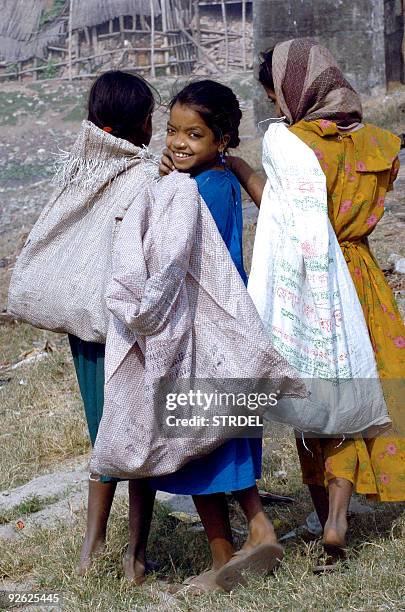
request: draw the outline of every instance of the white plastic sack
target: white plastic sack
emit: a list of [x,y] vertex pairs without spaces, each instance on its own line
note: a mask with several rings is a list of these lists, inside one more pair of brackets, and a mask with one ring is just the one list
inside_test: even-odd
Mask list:
[[307,381],[307,386],[311,393],[311,400],[282,400],[267,416],[271,419],[291,424],[301,431],[330,434],[350,434],[363,431],[370,426],[390,422],[376,368],[373,350],[359,300],[340,247],[328,218],[326,178],[313,151],[282,124],[271,124],[264,137],[263,152],[263,165],[268,178],[263,195],[258,221],[248,290],[275,347]]

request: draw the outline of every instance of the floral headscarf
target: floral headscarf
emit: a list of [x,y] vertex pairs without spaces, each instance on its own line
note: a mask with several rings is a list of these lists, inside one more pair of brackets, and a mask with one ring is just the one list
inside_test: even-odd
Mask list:
[[272,70],[276,95],[283,113],[292,124],[304,119],[310,121],[318,119],[329,119],[343,127],[349,127],[362,121],[362,109],[360,97],[345,78],[329,50],[322,46],[315,40],[308,38],[298,38],[277,44],[273,51]]

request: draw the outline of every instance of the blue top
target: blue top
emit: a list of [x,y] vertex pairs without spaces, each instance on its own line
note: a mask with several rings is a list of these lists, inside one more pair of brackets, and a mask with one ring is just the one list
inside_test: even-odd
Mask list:
[[[219,170],[212,169],[204,171],[194,177],[197,183],[199,192],[209,209],[234,263],[245,285],[247,284],[247,276],[243,264],[243,252],[242,241],[243,227],[241,187],[236,177],[229,169]],[[218,199],[218,194],[222,195]]]

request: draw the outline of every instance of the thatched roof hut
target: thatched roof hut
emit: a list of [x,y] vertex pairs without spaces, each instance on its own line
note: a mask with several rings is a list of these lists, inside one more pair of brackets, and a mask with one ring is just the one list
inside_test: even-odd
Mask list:
[[[81,0],[73,0],[72,26],[73,30],[79,29],[85,27],[91,27],[124,15],[136,15],[151,16],[151,4],[150,0],[87,0],[84,2]],[[153,0],[154,15],[157,16],[161,13],[159,0]]]
[[[49,0],[0,0],[0,13],[2,18],[0,22],[0,57],[3,61],[10,62],[22,61],[35,57],[43,59],[47,56],[47,46],[63,43],[66,35],[66,16],[70,1],[66,0],[64,20],[59,18],[48,26],[40,28],[43,13],[49,6]],[[91,27],[124,15],[136,15],[151,16],[151,0],[72,0],[72,27],[74,31],[87,27]],[[153,0],[154,15],[158,17],[161,13],[159,0]]]
[[0,13],[2,17],[0,24],[0,56],[3,60],[12,62],[21,61],[32,57],[45,58],[47,45],[57,43],[63,30],[64,22],[57,22],[39,32],[42,13],[47,5],[46,0],[0,0]]

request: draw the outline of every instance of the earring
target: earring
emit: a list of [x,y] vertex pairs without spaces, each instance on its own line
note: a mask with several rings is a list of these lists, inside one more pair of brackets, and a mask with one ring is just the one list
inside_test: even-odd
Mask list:
[[219,150],[220,158],[220,163],[223,165],[227,164],[226,163],[226,158],[225,154],[223,150],[221,150],[220,152]]

